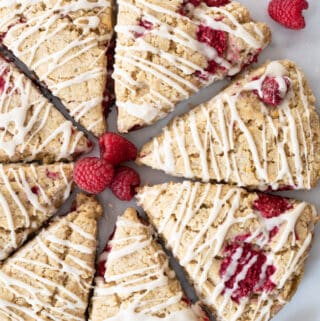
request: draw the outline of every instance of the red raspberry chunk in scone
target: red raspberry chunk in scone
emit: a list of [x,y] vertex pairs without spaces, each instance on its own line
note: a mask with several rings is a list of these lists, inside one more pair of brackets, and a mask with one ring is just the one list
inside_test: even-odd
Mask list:
[[6,83],[5,79],[1,76],[0,77],[0,92],[1,94],[4,90],[5,85]]
[[279,196],[268,194],[259,193],[258,195],[258,199],[255,200],[253,204],[253,209],[259,211],[261,215],[265,218],[269,219],[270,218],[276,217],[293,208],[293,206],[289,201],[288,199]]
[[244,243],[242,244],[235,242],[226,246],[225,251],[225,257],[220,266],[220,275],[223,279],[225,288],[224,293],[228,292],[230,295],[232,300],[239,303],[242,298],[250,297],[253,293],[270,292],[275,288],[275,284],[271,281],[271,276],[275,273],[276,269],[273,265],[269,264],[266,253],[259,249],[255,249],[251,243]]
[[256,90],[254,91],[263,102],[270,105],[275,107],[281,104],[281,103],[286,96],[290,88],[290,84],[291,84],[290,80],[286,77],[277,77],[267,76],[264,80],[261,85],[261,89],[260,90]]
[[134,34],[136,38],[143,37],[148,30],[152,30],[153,26],[153,23],[143,18],[140,18],[139,22],[138,20],[138,26],[141,27],[142,31],[136,32]]

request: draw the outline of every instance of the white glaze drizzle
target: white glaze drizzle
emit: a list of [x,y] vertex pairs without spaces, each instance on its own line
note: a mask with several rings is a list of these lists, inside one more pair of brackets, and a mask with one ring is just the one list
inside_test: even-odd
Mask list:
[[[49,218],[56,210],[55,206],[52,203],[52,199],[45,193],[46,186],[41,186],[37,174],[37,169],[32,165],[34,169],[28,176],[26,180],[26,173],[23,167],[17,168],[6,168],[0,164],[0,183],[5,190],[9,193],[10,199],[6,198],[5,194],[0,193],[0,205],[2,214],[6,219],[6,224],[3,228],[10,232],[10,237],[4,247],[0,248],[0,260],[5,259],[13,250],[18,248],[24,242],[26,237],[36,228],[41,226],[34,226],[30,218],[39,214],[44,215]],[[61,198],[60,203],[61,203],[69,197],[71,189],[72,180],[68,180],[66,176],[64,167],[61,163],[59,166],[54,165],[53,169],[57,170],[63,182],[59,184],[59,190],[64,192]],[[18,208],[23,220],[23,224],[16,227],[14,223],[15,218],[12,212],[12,207]],[[23,192],[30,204],[31,208],[27,209],[22,201],[19,197],[19,192],[23,191]],[[33,185],[39,189],[39,196],[31,190]],[[16,187],[12,185],[8,175],[13,176]],[[22,239],[18,241],[17,238],[17,233],[23,233]],[[56,194],[51,196],[56,199]],[[52,168],[48,165],[48,169]],[[14,205],[10,205],[12,201]],[[25,231],[21,232],[22,228]],[[57,193],[59,191],[55,188]]]
[[[74,223],[69,223],[65,220],[61,218],[61,222],[52,228],[45,230],[15,256],[7,261],[0,272],[0,282],[2,287],[11,294],[26,301],[32,308],[28,308],[16,303],[0,299],[0,312],[9,315],[16,320],[25,320],[18,313],[29,316],[33,320],[46,320],[61,321],[61,320],[84,321],[84,316],[78,317],[80,310],[84,314],[87,306],[87,302],[83,300],[62,284],[52,281],[51,277],[41,276],[33,271],[33,267],[42,267],[47,271],[54,273],[64,273],[63,278],[71,280],[81,289],[87,294],[92,286],[86,280],[82,271],[83,267],[93,273],[93,269],[87,265],[86,261],[90,261],[94,247],[90,248],[83,245],[84,241],[95,241],[94,236],[84,231],[81,227]],[[58,238],[59,231],[65,224],[69,226],[71,235],[79,234],[79,244]],[[24,257],[33,252],[36,248],[50,259],[47,263],[43,263],[36,260],[29,260]],[[5,269],[6,265],[10,265],[10,273],[17,273],[18,277],[9,276]],[[18,275],[32,279],[32,283],[25,283]],[[82,259],[70,253],[79,251],[80,248]],[[58,244],[58,248],[49,243],[53,240]],[[52,305],[51,301],[55,301],[55,306]],[[72,259],[74,263],[65,259]],[[66,257],[61,258],[61,253]]]
[[[39,94],[35,97],[35,91],[32,87],[32,82],[22,74],[18,74],[12,66],[0,57],[0,73],[4,82],[4,87],[2,91],[0,89],[0,122],[1,126],[0,135],[0,150],[9,158],[16,156],[23,153],[27,153],[27,157],[23,160],[30,161],[37,158],[39,154],[44,152],[49,144],[56,139],[61,139],[62,143],[57,149],[55,157],[56,160],[65,159],[70,159],[71,155],[76,152],[80,139],[83,139],[83,132],[76,135],[72,134],[73,127],[71,122],[64,119],[49,136],[42,137],[42,142],[39,137],[45,130],[46,125],[52,120],[49,116],[50,112],[54,108],[46,99]],[[12,107],[14,101],[15,107]],[[32,109],[32,115],[29,114]]]
[[[310,125],[310,108],[303,84],[301,72],[295,68],[295,72],[298,79],[299,90],[297,94],[293,92],[292,85],[280,105],[276,107],[270,107],[261,102],[261,113],[263,117],[262,130],[255,133],[261,138],[262,146],[258,146],[254,135],[249,129],[242,118],[237,102],[243,92],[255,90],[260,93],[262,83],[267,76],[275,77],[283,91],[287,88],[283,78],[287,72],[281,62],[275,61],[268,64],[264,73],[258,80],[254,80],[238,86],[232,94],[225,92],[217,96],[207,105],[202,105],[190,112],[187,118],[178,117],[174,119],[172,127],[163,129],[166,134],[162,136],[161,141],[156,137],[153,141],[153,148],[150,155],[153,166],[170,174],[192,178],[200,177],[204,182],[214,179],[219,181],[223,179],[241,186],[249,185],[245,170],[240,170],[234,144],[235,126],[242,134],[247,144],[252,162],[256,182],[254,186],[264,190],[269,186],[275,189],[282,186],[290,186],[297,189],[311,189],[311,179],[312,169],[308,161],[314,160],[314,150],[312,146],[312,131]],[[182,137],[188,122],[191,132],[191,140],[199,155],[199,160],[193,163],[202,169],[202,173],[196,175],[190,165],[189,151],[190,141],[186,142]],[[165,154],[172,154],[174,159],[178,156],[182,158],[184,167],[178,171],[176,163],[168,160]],[[302,101],[303,111],[292,109],[291,104],[298,98]],[[276,144],[276,153],[274,158],[268,155],[269,143]],[[276,176],[270,179],[270,161],[276,162]],[[269,110],[277,108],[279,115],[277,124],[270,115]],[[198,118],[204,119],[205,124],[200,129],[197,123]],[[284,148],[289,148],[292,158],[292,164],[289,165],[289,157]],[[305,113],[307,122],[303,125],[303,113]],[[282,139],[278,138],[281,130],[283,132]],[[220,119],[215,124],[211,119]],[[305,155],[304,161],[300,155]],[[169,142],[167,137],[171,137]]]
[[[213,60],[226,69],[226,76],[238,73],[242,66],[230,63],[225,59],[220,57],[215,49],[207,44],[199,41],[193,36],[178,27],[173,27],[160,19],[159,15],[166,15],[173,19],[186,20],[192,26],[198,26],[203,23],[216,30],[222,30],[233,36],[241,39],[255,51],[261,49],[266,45],[264,36],[257,26],[250,33],[226,9],[214,8],[215,14],[224,15],[232,27],[223,21],[215,21],[212,16],[205,15],[210,8],[202,5],[194,10],[192,19],[160,5],[143,0],[138,0],[136,5],[120,0],[119,4],[122,10],[129,10],[152,24],[151,30],[146,30],[140,25],[118,24],[115,29],[120,37],[133,38],[134,44],[129,46],[121,45],[119,40],[116,49],[116,63],[113,77],[119,85],[123,86],[131,92],[135,92],[142,84],[137,83],[130,74],[122,72],[121,65],[129,65],[135,69],[139,69],[151,74],[161,82],[173,88],[177,93],[173,102],[164,94],[160,93],[150,86],[147,93],[141,97],[140,107],[133,101],[118,99],[117,105],[131,115],[136,117],[148,124],[163,117],[167,112],[172,110],[177,102],[187,98],[200,88],[185,77],[196,72],[206,73],[203,67],[176,54],[157,48],[143,37],[136,37],[136,34],[142,34],[146,32],[152,36],[159,37],[167,41],[172,41],[182,48],[190,49],[198,52],[208,60]],[[165,66],[158,65],[140,57],[143,52],[162,58],[171,66],[178,69],[183,75],[171,71]],[[208,76],[208,80],[201,79],[202,86],[208,85],[225,76],[214,74]],[[146,110],[139,112],[138,108]],[[147,7],[148,11],[142,9]]]
[[[255,261],[257,257],[255,256],[244,266],[244,270],[238,275],[233,289],[228,289],[224,292],[224,283],[232,276],[242,252],[241,247],[233,254],[232,259],[222,280],[218,281],[210,277],[211,270],[215,259],[221,256],[229,230],[236,225],[241,226],[249,221],[256,221],[252,226],[256,229],[250,230],[251,236],[247,237],[246,242],[255,244],[263,249],[268,248],[265,252],[267,259],[261,269],[261,280],[265,280],[267,267],[273,264],[277,269],[279,264],[284,264],[281,260],[281,252],[286,246],[288,251],[292,251],[291,258],[280,269],[283,273],[281,280],[271,280],[276,283],[276,289],[280,290],[291,277],[294,272],[304,261],[307,250],[312,240],[313,224],[316,219],[316,210],[312,208],[312,221],[307,236],[302,240],[296,240],[295,228],[299,219],[307,207],[307,203],[302,202],[297,204],[291,209],[277,217],[267,219],[261,216],[259,212],[248,209],[245,215],[239,217],[239,210],[241,203],[242,190],[233,186],[222,194],[223,185],[215,185],[211,208],[206,200],[213,191],[210,184],[193,183],[185,180],[182,184],[177,184],[176,189],[172,189],[168,183],[145,189],[137,194],[138,202],[147,213],[166,243],[180,263],[186,270],[203,300],[206,304],[214,306],[221,320],[236,321],[246,308],[250,299],[242,298],[236,308],[234,313],[230,313],[230,304],[236,304],[231,302],[231,295],[238,287],[239,281],[245,278],[246,272]],[[255,309],[255,320],[268,320],[273,302],[272,297],[265,291],[260,294],[258,305],[252,305]],[[186,241],[183,237],[186,230],[192,230],[193,223],[199,215],[199,210],[205,203],[208,215],[201,220],[201,228],[188,244],[182,248]],[[270,241],[270,232],[277,226],[280,230],[276,237]],[[155,213],[154,204],[162,209],[163,216]],[[166,196],[167,191],[174,193],[169,202]]]
[[[101,43],[107,44],[112,36],[111,32],[99,36],[91,31],[98,28],[100,24],[100,20],[99,15],[111,6],[111,1],[107,0],[90,1],[88,0],[73,0],[67,3],[62,0],[54,1],[42,0],[46,7],[44,11],[37,10],[36,14],[33,13],[34,7],[39,2],[31,0],[20,0],[9,4],[16,5],[12,11],[6,16],[1,18],[0,27],[1,32],[7,31],[4,42],[8,39],[8,45],[15,55],[25,62],[31,70],[43,70],[38,75],[40,80],[47,85],[54,95],[60,96],[66,105],[76,117],[78,120],[89,114],[94,108],[100,107],[103,100],[103,94],[94,97],[95,104],[93,104],[93,97],[87,102],[82,102],[75,106],[69,103],[69,100],[76,100],[77,96],[70,98],[64,100],[64,94],[60,91],[66,91],[74,85],[88,82],[92,78],[98,78],[105,77],[107,69],[103,66],[97,66],[94,73],[91,69],[89,75],[87,71],[82,72],[67,81],[62,81],[58,83],[52,81],[53,76],[59,69],[67,67],[71,63],[76,60],[84,53],[94,49]],[[64,16],[70,16],[76,12],[94,10],[93,16],[84,15],[74,20],[74,26],[83,31],[62,49],[46,55],[39,60],[36,55],[37,50],[47,41],[56,37],[57,33],[70,27],[70,23],[60,21],[59,25],[52,31],[48,31],[54,25]],[[45,29],[37,38],[36,42],[30,47],[24,48],[22,45],[26,38],[31,37],[38,34],[40,28]],[[19,32],[19,37],[13,42],[11,42],[11,34]],[[28,17],[26,23],[19,21],[20,16]],[[0,0],[0,7],[5,6],[7,0]],[[92,66],[97,65],[93,58]],[[104,120],[101,118],[96,126]],[[27,22],[28,27],[24,30]],[[43,72],[44,67],[46,71]]]
[[[153,299],[147,298],[151,291],[156,291],[159,287],[159,294],[161,288],[169,286],[169,278],[175,277],[175,274],[169,270],[169,263],[167,258],[164,263],[160,263],[159,258],[165,255],[160,248],[156,251],[152,246],[148,252],[153,251],[154,258],[152,265],[148,265],[144,264],[137,268],[128,267],[128,271],[123,273],[115,274],[112,268],[112,275],[108,275],[108,266],[112,266],[121,263],[121,258],[133,255],[151,246],[154,241],[150,227],[143,224],[124,217],[120,217],[117,222],[115,235],[112,241],[109,242],[111,249],[110,253],[104,251],[99,260],[101,262],[105,261],[106,272],[104,278],[97,277],[95,291],[93,301],[93,309],[95,309],[94,300],[105,296],[116,295],[122,297],[129,298],[129,303],[122,304],[117,312],[113,316],[103,319],[106,321],[122,321],[125,319],[135,321],[160,321],[164,319],[155,315],[170,308],[171,306],[180,302],[183,294],[181,290],[171,297],[158,297]],[[191,320],[198,320],[198,318],[190,307],[177,311],[167,312],[165,319],[170,321]],[[117,233],[117,229],[130,228],[130,237],[122,237]]]

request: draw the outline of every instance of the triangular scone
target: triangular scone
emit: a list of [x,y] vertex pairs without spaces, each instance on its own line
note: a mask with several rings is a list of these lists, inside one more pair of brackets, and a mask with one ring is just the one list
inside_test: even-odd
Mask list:
[[[211,7],[206,5],[209,1],[194,1],[120,0],[118,19],[116,30],[118,34],[116,49],[116,61],[114,73],[116,95],[118,111],[118,128],[120,132],[126,132],[132,129],[154,123],[172,111],[177,103],[188,98],[201,88],[207,86],[220,79],[237,74],[244,67],[257,59],[258,54],[267,46],[271,37],[269,28],[265,24],[253,22],[247,9],[238,2],[231,2],[225,6]],[[198,7],[193,7],[195,3],[199,3]]]
[[158,243],[154,240],[151,228],[139,219],[134,209],[130,208],[118,219],[113,237],[99,259],[99,269],[90,311],[90,321],[104,321],[109,320],[116,321],[128,320],[132,321],[145,320],[155,321],[168,320],[206,320],[203,312],[198,315],[189,306],[174,272],[170,269],[168,258]]
[[12,165],[0,165],[0,261],[5,259],[15,250],[20,247],[27,238],[29,236],[40,228],[57,210],[69,196],[72,188],[72,182],[73,164],[56,163],[51,165],[42,165],[32,164],[24,165],[20,164]]
[[274,61],[248,73],[236,80],[221,93],[205,104],[199,106],[185,115],[175,118],[168,127],[164,128],[163,132],[143,147],[138,158],[138,163],[144,164],[176,176],[229,183],[263,190],[268,189],[309,189],[315,185],[320,176],[320,122],[315,107],[315,99],[302,72],[292,61]]
[[314,226],[318,219],[315,207],[306,203],[261,193],[251,193],[237,187],[196,183],[186,181],[182,183],[173,183],[141,188],[138,194],[138,200],[167,246],[173,253],[185,270],[190,280],[194,285],[200,298],[210,309],[219,321],[245,321],[270,320],[293,295],[303,275],[304,264],[312,244]]
[[28,78],[4,58],[0,56],[0,162],[22,162],[34,160],[41,160],[44,162],[51,162],[64,159],[71,159],[80,153],[87,152],[91,149],[91,142],[67,120],[64,117],[39,91]]
[[112,0],[68,0],[64,1],[58,0],[51,1],[47,0],[34,1],[24,0],[17,0],[11,2],[0,0],[0,33],[2,33],[2,43],[9,49],[33,71],[42,83],[47,86],[50,91],[61,100],[72,116],[86,128],[99,137],[106,129],[103,102],[104,92],[106,85],[106,50],[112,35]]
[[103,209],[95,199],[82,194],[77,196],[76,210],[64,217],[57,218],[34,239],[28,243],[10,258],[5,261],[0,270],[0,321],[22,320],[27,321],[49,321],[53,320],[60,321],[85,321],[85,313],[88,303],[88,299],[94,272],[94,267],[96,248],[97,221],[101,215]]

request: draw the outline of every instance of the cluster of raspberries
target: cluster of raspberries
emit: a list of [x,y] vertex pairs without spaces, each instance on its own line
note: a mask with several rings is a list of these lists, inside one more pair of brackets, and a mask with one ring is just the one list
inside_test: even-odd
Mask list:
[[81,189],[93,194],[99,194],[107,188],[110,188],[114,195],[120,199],[120,200],[127,201],[131,200],[135,193],[135,188],[140,185],[140,178],[138,173],[130,167],[120,165],[121,163],[129,161],[135,160],[137,156],[137,149],[135,145],[123,137],[115,133],[107,132],[99,138],[100,154],[100,158],[96,157],[88,157],[80,159],[76,164],[74,170],[74,180]]

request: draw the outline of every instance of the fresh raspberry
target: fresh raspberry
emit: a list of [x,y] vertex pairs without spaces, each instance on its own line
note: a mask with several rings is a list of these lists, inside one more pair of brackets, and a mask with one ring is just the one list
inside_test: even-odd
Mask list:
[[269,3],[268,10],[270,17],[287,28],[297,30],[305,28],[305,20],[302,14],[302,11],[308,9],[308,2],[305,0],[273,0]]
[[[251,296],[253,293],[269,292],[274,289],[275,285],[270,279],[276,270],[274,266],[270,265],[266,266],[267,258],[266,254],[261,250],[257,250],[253,248],[252,244],[246,243],[241,244],[237,242],[234,242],[226,246],[225,251],[225,257],[222,262],[220,268],[220,275],[224,280],[225,289],[231,289],[231,297],[235,302],[239,303],[242,298]],[[242,276],[244,270],[247,270],[246,274]],[[232,265],[232,269],[228,268]],[[263,271],[265,267],[265,273]]]
[[110,188],[115,196],[121,200],[126,201],[130,201],[136,193],[134,189],[140,185],[140,178],[138,173],[132,169],[128,167],[124,166],[120,166],[117,170],[113,181]]
[[225,52],[227,48],[227,38],[228,36],[226,32],[219,30],[215,30],[209,27],[204,25],[200,25],[197,32],[197,37],[200,42],[208,44],[216,50],[219,56],[222,56]]
[[253,203],[253,209],[259,211],[263,217],[267,218],[267,219],[275,217],[277,217],[282,214],[288,210],[293,208],[293,205],[289,203],[288,199],[279,196],[268,194],[259,193],[258,195],[258,199],[256,199]]
[[262,96],[260,95],[258,91],[254,91],[263,102],[270,105],[275,107],[279,105],[285,97],[289,90],[291,84],[289,79],[287,77],[283,77],[281,80],[281,86],[279,83],[279,79],[278,81],[276,77],[267,76],[262,83],[261,88]]
[[100,149],[101,157],[102,158],[111,164],[116,165],[126,161],[135,160],[137,156],[137,149],[135,145],[131,142],[123,137],[115,133],[106,133],[101,136],[99,140]]
[[73,176],[76,183],[80,188],[88,192],[93,194],[97,194],[101,192],[110,185],[114,175],[114,170],[113,166],[104,160],[94,157],[86,157],[76,162],[74,169]]

